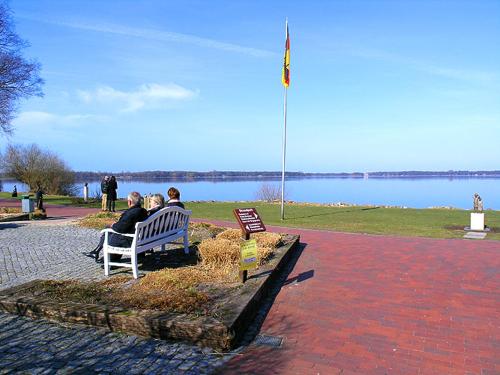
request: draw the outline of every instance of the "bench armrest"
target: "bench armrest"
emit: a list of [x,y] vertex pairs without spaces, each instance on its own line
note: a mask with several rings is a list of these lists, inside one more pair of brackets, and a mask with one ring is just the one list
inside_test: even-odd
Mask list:
[[135,234],[121,233],[117,232],[110,228],[102,229],[100,233],[112,233],[123,236],[130,237],[135,237]]

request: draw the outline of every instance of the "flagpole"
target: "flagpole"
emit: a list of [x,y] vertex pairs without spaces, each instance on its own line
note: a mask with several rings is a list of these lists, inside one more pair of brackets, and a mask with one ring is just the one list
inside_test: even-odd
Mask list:
[[284,128],[283,132],[282,159],[282,171],[281,194],[281,220],[284,220],[284,206],[285,184],[285,168],[286,146],[286,135],[287,113],[287,89],[285,86],[284,91]]
[[[286,135],[287,113],[287,90],[288,80],[287,83],[284,87],[284,104],[283,113],[284,123],[282,149],[282,171],[281,194],[281,220],[284,221],[284,207],[285,185],[285,168],[286,146]],[[286,43],[284,67],[286,70],[287,58],[287,50],[289,54],[289,46],[288,23],[288,19],[286,18],[285,28],[286,38]]]

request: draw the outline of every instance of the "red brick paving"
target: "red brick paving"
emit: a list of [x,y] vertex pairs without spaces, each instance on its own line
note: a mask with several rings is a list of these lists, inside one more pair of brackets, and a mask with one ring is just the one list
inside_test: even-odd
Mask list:
[[[93,208],[77,207],[73,207],[61,205],[44,205],[48,218],[57,219],[65,219],[82,217],[88,214],[98,212],[101,210]],[[21,201],[12,199],[0,199],[0,207],[21,207]]]
[[500,242],[491,241],[445,240],[347,234],[322,231],[285,229],[301,235],[301,241],[307,245],[289,278],[293,280],[301,274],[314,275],[300,282],[291,282],[281,289],[261,329],[261,334],[284,336],[285,340],[281,349],[250,346],[228,363],[222,373],[229,374],[500,374]]
[[[338,233],[334,232],[268,227],[269,230],[299,234],[306,247],[288,279],[290,283],[284,285],[277,297],[261,329],[261,334],[285,336],[284,346],[278,349],[250,346],[228,363],[221,372],[225,374],[392,374],[500,374],[500,241],[442,240]],[[99,210],[58,206],[48,206],[49,215],[55,217],[77,217]],[[299,282],[294,282],[301,274],[312,276]],[[5,206],[6,200],[0,200],[0,205]]]

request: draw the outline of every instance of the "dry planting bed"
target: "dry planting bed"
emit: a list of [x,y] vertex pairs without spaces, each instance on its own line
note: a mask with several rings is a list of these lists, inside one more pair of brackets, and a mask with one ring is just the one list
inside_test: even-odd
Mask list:
[[22,220],[26,220],[28,219],[28,215],[22,213],[20,208],[14,207],[0,207],[0,222],[4,221],[5,222],[9,221]]
[[[101,282],[83,283],[76,281],[40,281],[29,286],[23,293],[64,303],[68,302],[103,305],[132,309],[160,310],[166,312],[183,313],[215,317],[219,317],[226,300],[237,294],[241,285],[238,279],[239,257],[241,234],[239,230],[222,228],[204,223],[193,223],[189,229],[192,246],[190,256],[185,256],[180,249],[169,250],[163,254],[147,254],[144,268],[154,270],[136,281],[130,276],[115,276]],[[264,266],[274,255],[275,248],[287,241],[283,235],[272,233],[259,233],[251,236],[257,240],[259,266]],[[108,213],[99,213],[89,218],[82,219],[80,223],[95,228],[100,228],[114,220],[115,215]],[[154,261],[160,259],[159,263]]]

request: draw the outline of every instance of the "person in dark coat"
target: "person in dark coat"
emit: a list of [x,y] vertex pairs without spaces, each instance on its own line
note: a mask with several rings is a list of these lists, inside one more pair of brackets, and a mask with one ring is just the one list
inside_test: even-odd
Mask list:
[[168,200],[166,205],[167,207],[176,206],[184,209],[185,208],[183,203],[181,202],[180,201],[180,194],[179,190],[174,187],[170,187],[167,193],[169,197],[169,200]]
[[107,210],[109,211],[116,212],[115,209],[115,203],[117,199],[117,187],[118,189],[117,182],[115,176],[111,176],[108,183],[107,190]]
[[106,211],[107,209],[107,200],[109,181],[109,176],[105,176],[103,180],[101,182],[101,186],[102,200],[101,209],[102,211]]
[[[111,229],[119,233],[124,233],[131,234],[135,233],[135,224],[142,221],[146,220],[148,216],[146,210],[141,207],[142,196],[137,192],[133,192],[128,195],[127,201],[129,208],[123,212],[118,221],[111,225]],[[133,239],[126,236],[122,236],[118,234],[110,233],[109,236],[109,245],[115,247],[130,247],[132,243]],[[103,234],[97,247],[90,252],[84,254],[84,255],[95,258],[96,262],[99,260],[99,254],[103,247],[105,234]],[[121,259],[121,254],[110,254],[110,261],[116,261]]]
[[40,183],[37,183],[37,190],[35,194],[36,204],[37,209],[42,211],[45,212],[43,205],[43,196],[44,192],[43,191]]

